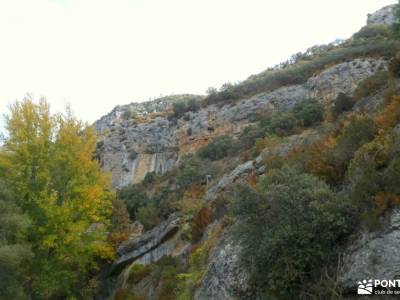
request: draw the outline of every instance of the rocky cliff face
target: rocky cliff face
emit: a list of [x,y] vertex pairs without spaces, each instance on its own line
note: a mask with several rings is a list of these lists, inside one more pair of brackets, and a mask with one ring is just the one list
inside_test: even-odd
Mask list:
[[206,274],[200,287],[196,291],[194,295],[194,299],[199,300],[213,300],[234,299],[238,298],[243,299],[255,299],[253,294],[251,294],[249,284],[249,274],[240,266],[239,257],[240,247],[234,242],[228,229],[223,234],[218,244],[212,251],[207,268]]
[[[225,134],[237,135],[247,126],[254,124],[258,117],[279,110],[284,110],[305,99],[315,99],[329,107],[340,93],[351,95],[356,89],[361,81],[379,72],[387,70],[388,61],[382,58],[373,58],[369,57],[352,60],[327,67],[321,72],[311,77],[303,84],[285,86],[273,91],[258,94],[248,98],[221,105],[213,104],[186,113],[178,119],[167,117],[171,112],[172,104],[157,100],[150,103],[119,106],[95,123],[96,128],[101,137],[98,146],[98,152],[103,170],[111,172],[114,186],[118,188],[141,181],[148,172],[165,173],[177,164],[184,155],[191,153],[206,145],[216,137]],[[161,286],[148,276],[135,285],[126,282],[133,264],[150,265],[160,260],[163,256],[182,257],[185,263],[198,245],[192,245],[192,241],[186,234],[193,219],[192,215],[184,216],[174,213],[153,229],[139,236],[132,237],[118,248],[118,255],[109,272],[116,282],[117,288],[127,290],[136,294],[144,294],[146,299],[160,299],[157,294]],[[400,211],[396,208],[382,217],[383,227],[375,232],[360,229],[344,250],[343,259],[345,267],[339,270],[338,286],[346,293],[354,293],[356,281],[379,276],[383,278],[398,278],[400,268],[399,256],[400,242]],[[192,287],[192,295],[196,300],[215,299],[258,299],[249,283],[249,275],[240,265],[239,258],[240,248],[235,241],[232,234],[235,225],[229,223],[226,228],[221,219],[216,219],[210,226],[220,226],[223,230],[214,243],[208,255],[200,282]],[[237,181],[244,181],[250,176],[262,176],[267,171],[263,159],[270,157],[285,157],[292,150],[315,143],[321,138],[321,131],[308,129],[299,134],[292,135],[277,145],[265,148],[258,157],[241,162],[228,172],[206,186],[204,196],[198,201],[211,206],[217,201],[219,195]],[[354,111],[373,112],[384,102],[384,91],[379,92],[359,100],[354,107]],[[393,6],[388,6],[368,16],[368,24],[392,24],[394,20]],[[202,243],[208,238],[204,232]]]
[[367,22],[368,25],[375,24],[379,24],[390,25],[394,23],[395,21],[395,5],[388,5],[371,14],[368,15]]
[[[366,58],[343,63],[330,67],[319,74],[309,79],[305,84],[283,87],[271,92],[258,94],[248,99],[243,99],[231,104],[226,104],[221,107],[217,105],[210,105],[193,112],[188,112],[178,120],[172,120],[164,115],[169,105],[160,103],[146,104],[157,107],[155,116],[138,121],[138,115],[142,117],[149,114],[143,112],[143,105],[137,104],[121,107],[117,107],[108,115],[96,122],[96,129],[101,134],[98,150],[103,170],[111,172],[114,186],[121,187],[134,183],[140,182],[148,172],[154,172],[162,174],[171,169],[183,155],[190,153],[206,145],[214,138],[226,133],[237,134],[245,127],[255,121],[256,117],[277,110],[282,110],[290,107],[299,101],[306,99],[313,98],[328,105],[335,99],[340,92],[351,94],[355,89],[360,81],[378,72],[387,68],[387,63],[384,59]],[[133,114],[137,119],[129,118]]]
[[373,279],[399,279],[400,275],[400,209],[394,209],[385,215],[381,220],[383,225],[381,229],[371,232],[367,230],[361,230],[358,234],[354,236],[352,241],[344,253],[343,262],[344,267],[339,279],[341,286],[349,293],[355,293],[358,281]]

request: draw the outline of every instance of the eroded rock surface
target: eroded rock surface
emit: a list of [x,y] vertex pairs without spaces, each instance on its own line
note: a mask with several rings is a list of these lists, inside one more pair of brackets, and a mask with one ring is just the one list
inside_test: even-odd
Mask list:
[[382,221],[382,228],[374,232],[370,232],[366,230],[360,232],[354,239],[344,253],[343,264],[345,268],[340,276],[340,284],[346,291],[350,293],[355,290],[358,281],[367,279],[400,279],[400,209],[397,208],[386,214]]
[[189,154],[206,145],[215,138],[223,134],[239,134],[243,128],[256,121],[260,115],[265,115],[274,111],[289,108],[301,100],[313,98],[326,104],[331,104],[340,92],[351,94],[362,80],[374,74],[387,68],[387,63],[384,59],[365,58],[339,64],[331,67],[311,78],[305,84],[282,87],[270,92],[258,94],[249,98],[222,105],[209,105],[194,112],[189,112],[177,120],[169,119],[161,114],[153,119],[138,123],[122,117],[127,111],[118,106],[113,112],[96,122],[96,127],[101,136],[98,151],[103,170],[111,172],[114,187],[122,187],[134,183],[140,182],[148,172],[154,172],[162,174],[171,169],[183,155]]
[[378,59],[370,58],[366,59],[362,58],[363,59],[356,59],[352,61],[339,64],[327,69],[316,76],[309,79],[306,84],[308,92],[308,98],[315,98],[321,102],[329,104],[337,97],[339,93],[352,94],[360,82],[376,73],[387,69],[387,62],[383,59]]
[[111,273],[118,273],[129,264],[134,262],[146,265],[159,260],[163,255],[171,255],[176,249],[178,247],[183,249],[183,245],[180,241],[178,232],[181,224],[182,218],[177,214],[172,214],[169,218],[151,230],[146,232],[139,237],[134,239],[130,239],[123,243],[117,250],[119,257],[114,262],[111,268]]
[[194,299],[199,300],[228,300],[235,299],[257,299],[250,293],[249,280],[249,274],[240,265],[239,259],[240,247],[237,243],[234,242],[229,228],[223,235],[216,247],[212,251],[210,256],[206,274],[201,285],[195,292]]
[[379,24],[390,25],[394,23],[395,23],[395,14],[394,10],[396,5],[394,3],[393,5],[389,5],[384,7],[373,13],[368,15],[367,22],[368,25],[373,24]]

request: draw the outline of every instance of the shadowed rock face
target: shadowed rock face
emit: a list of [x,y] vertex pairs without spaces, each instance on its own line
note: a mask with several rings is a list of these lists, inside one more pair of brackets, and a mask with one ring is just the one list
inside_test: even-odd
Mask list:
[[394,209],[383,218],[383,228],[375,232],[362,231],[358,236],[353,236],[354,239],[344,253],[343,263],[345,268],[339,278],[340,283],[343,288],[350,293],[355,291],[358,281],[373,279],[400,279],[400,209]]
[[373,13],[368,15],[367,22],[368,25],[373,24],[379,24],[390,25],[394,23],[395,23],[395,4],[391,5],[389,5],[384,7]]
[[195,112],[188,112],[181,118],[177,120],[170,120],[165,116],[160,116],[141,123],[135,123],[122,117],[124,113],[122,107],[118,107],[95,123],[96,127],[101,137],[100,141],[99,154],[103,170],[111,172],[114,186],[119,188],[134,183],[140,182],[148,172],[154,172],[162,174],[169,170],[178,162],[180,157],[186,154],[191,153],[206,145],[216,137],[225,134],[237,134],[246,126],[256,120],[258,116],[267,114],[273,111],[291,107],[298,102],[305,99],[314,98],[326,104],[332,103],[340,92],[352,93],[360,81],[378,72],[387,68],[387,62],[382,59],[367,58],[342,63],[329,68],[308,80],[305,84],[282,87],[271,92],[258,94],[248,99],[243,99],[231,104],[226,104],[222,106],[210,105]]

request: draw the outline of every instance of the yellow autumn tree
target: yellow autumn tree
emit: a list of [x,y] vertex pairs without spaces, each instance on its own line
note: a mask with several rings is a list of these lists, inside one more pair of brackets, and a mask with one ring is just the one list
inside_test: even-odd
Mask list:
[[6,118],[8,134],[4,146],[6,155],[1,161],[8,166],[7,179],[18,197],[18,203],[30,218],[32,222],[29,238],[34,254],[31,270],[31,293],[34,298],[45,299],[62,299],[70,297],[79,297],[80,291],[86,285],[90,273],[96,269],[98,258],[108,259],[113,257],[113,249],[107,242],[107,238],[114,195],[111,188],[109,177],[101,173],[98,162],[92,158],[97,141],[93,129],[75,118],[69,109],[63,114],[51,115],[48,103],[42,99],[37,105],[30,97],[13,104],[10,108],[10,115]]

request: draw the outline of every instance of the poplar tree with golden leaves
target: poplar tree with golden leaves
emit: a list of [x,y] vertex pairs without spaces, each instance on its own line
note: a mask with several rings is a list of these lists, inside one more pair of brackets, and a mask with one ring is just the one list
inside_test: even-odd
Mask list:
[[10,106],[10,113],[6,118],[6,128],[8,132],[1,155],[1,162],[7,169],[5,178],[17,197],[17,204],[29,218],[31,223],[28,239],[32,246],[33,257],[30,269],[30,280],[25,286],[34,299],[48,299],[81,298],[81,291],[87,284],[88,280],[98,266],[98,261],[102,259],[111,259],[114,251],[107,241],[114,194],[111,189],[109,176],[101,173],[98,162],[93,159],[96,143],[96,137],[93,129],[75,118],[69,109],[63,114],[51,115],[48,103],[43,99],[36,103],[28,97],[21,101],[17,101]]

